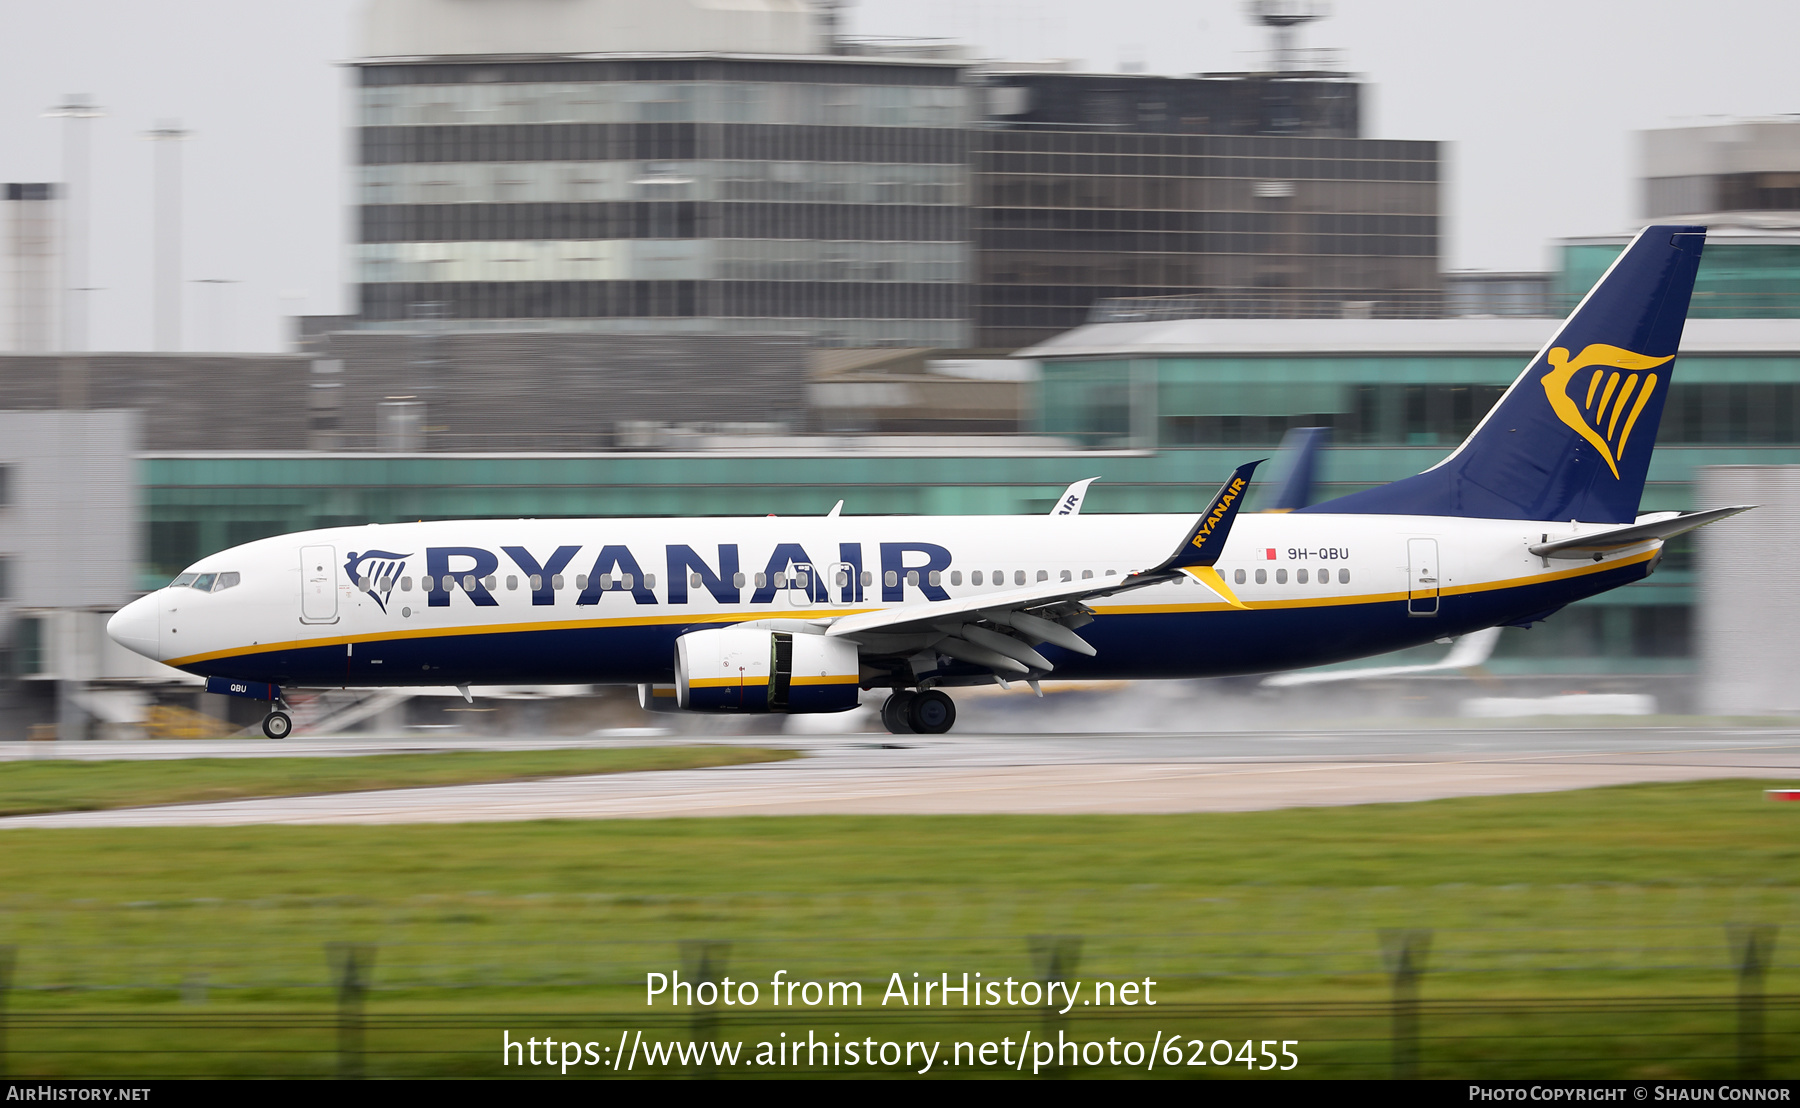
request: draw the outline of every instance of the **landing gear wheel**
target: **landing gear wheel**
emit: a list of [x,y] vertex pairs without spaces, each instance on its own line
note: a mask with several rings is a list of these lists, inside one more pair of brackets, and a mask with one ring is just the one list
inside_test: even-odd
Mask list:
[[884,703],[881,710],[881,719],[885,728],[892,734],[912,734],[914,729],[910,721],[909,707],[918,695],[905,689],[893,693]]
[[293,726],[291,716],[280,710],[270,712],[265,718],[262,724],[262,730],[266,737],[272,740],[282,740],[289,736]]
[[936,735],[949,732],[955,723],[956,711],[953,700],[941,690],[933,689],[915,695],[908,707],[908,722],[915,733]]

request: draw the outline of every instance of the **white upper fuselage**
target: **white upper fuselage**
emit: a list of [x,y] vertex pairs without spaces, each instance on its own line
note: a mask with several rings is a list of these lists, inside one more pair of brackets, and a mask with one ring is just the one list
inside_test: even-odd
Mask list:
[[[238,573],[237,585],[210,593],[170,586],[136,602],[115,620],[114,635],[139,652],[196,673],[307,685],[421,685],[582,680],[597,683],[667,679],[669,638],[695,626],[762,620],[824,621],[856,613],[1006,592],[1048,581],[1119,578],[1157,565],[1182,543],[1195,518],[1178,514],[978,517],[794,517],[444,521],[317,530],[253,542],[199,560],[190,573]],[[1528,615],[1642,577],[1660,544],[1650,541],[1593,561],[1548,561],[1528,552],[1529,544],[1585,530],[1567,522],[1305,513],[1239,515],[1216,569],[1247,612],[1192,578],[1091,601],[1096,658],[1058,666],[1056,676],[1172,676],[1265,671],[1382,652]],[[1226,651],[1205,623],[1127,618],[1227,615],[1216,627],[1238,644]]]

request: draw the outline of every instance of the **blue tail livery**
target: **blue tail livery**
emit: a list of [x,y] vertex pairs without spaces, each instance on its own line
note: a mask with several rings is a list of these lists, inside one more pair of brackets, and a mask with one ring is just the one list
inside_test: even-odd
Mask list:
[[1641,231],[1462,445],[1441,463],[1418,475],[1298,511],[1343,514],[1394,514],[1630,524],[1636,517],[1705,239],[1704,226],[1652,225]]
[[1305,507],[1310,503],[1316,479],[1319,452],[1331,439],[1331,427],[1302,427],[1289,429],[1284,436],[1277,453],[1277,475],[1274,480],[1275,490],[1271,502],[1261,511],[1270,512],[1291,512]]

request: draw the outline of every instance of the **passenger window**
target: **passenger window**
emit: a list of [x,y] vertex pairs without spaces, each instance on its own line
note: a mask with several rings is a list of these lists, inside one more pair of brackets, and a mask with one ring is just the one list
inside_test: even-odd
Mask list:
[[1317,578],[1320,584],[1329,584],[1331,575],[1329,569],[1322,569],[1318,571]]
[[927,580],[930,585],[935,587],[941,585],[941,571],[933,570],[928,572]]
[[997,570],[992,572],[992,582],[994,586],[1003,586],[1005,583],[1005,571],[1001,570]]
[[864,587],[872,586],[873,581],[873,576],[872,571],[864,570],[861,576],[861,582]]
[[741,589],[746,586],[746,575],[740,572],[733,575],[733,583],[734,587]]
[[[644,574],[643,582],[645,589],[654,589],[656,586],[656,576],[652,573]],[[628,589],[633,588],[633,575],[628,573],[623,575],[623,586]]]
[[212,591],[221,591],[235,586],[240,583],[241,575],[237,572],[220,573]]
[[962,583],[962,575],[961,571],[952,571],[951,576],[951,584],[954,586],[960,586]]
[[1116,575],[1116,570],[1109,569],[1105,571],[1105,576],[1112,576]]
[[534,592],[541,591],[543,586],[542,582],[543,580],[541,575],[535,574],[530,576],[529,581],[530,589]]
[[413,582],[411,576],[403,576],[400,581],[401,592],[410,592],[413,586]]
[[1346,568],[1341,568],[1338,574],[1339,584],[1348,584],[1350,580],[1350,571]]
[[754,577],[755,587],[759,589],[766,587],[767,583],[767,574],[758,572]]
[[804,589],[809,587],[809,575],[803,571],[797,571],[793,579],[793,583],[791,587]]
[[1060,572],[1060,580],[1063,582],[1068,582],[1072,580],[1072,571],[1065,569]]
[[558,591],[563,590],[565,583],[563,575],[556,574],[551,577],[551,586],[553,590]]
[[515,591],[518,587],[518,577],[515,575],[509,575],[506,579],[506,587],[508,591]]
[[464,591],[472,594],[476,591],[478,584],[477,579],[471,574],[463,576],[462,583]]
[[217,574],[200,574],[193,582],[192,587],[198,591],[207,592],[211,591]]
[[[629,573],[622,573],[619,579],[621,587],[628,590],[634,588],[634,576]],[[654,575],[645,575],[645,576],[645,586],[648,588],[653,588],[655,584]]]
[[1276,570],[1276,584],[1286,584],[1288,576],[1286,568]]
[[885,572],[884,577],[884,585],[887,587],[895,587],[898,583],[898,576],[896,571],[890,570]]
[[979,586],[983,584],[984,580],[984,572],[978,570],[971,573],[970,581],[972,585]]
[[483,586],[490,591],[496,589],[498,585],[497,577],[490,575],[483,580]]
[[1234,573],[1234,582],[1239,585],[1246,583],[1246,570],[1239,568]]
[[699,588],[702,584],[702,580],[700,574],[696,572],[691,572],[689,584],[691,588]]
[[1308,583],[1308,570],[1302,568],[1296,571],[1296,583],[1303,584]]
[[906,574],[906,585],[913,587],[917,587],[919,583],[919,574],[917,570],[909,570]]
[[1094,575],[1093,571],[1090,569],[1084,569],[1082,572],[1082,579],[1087,580],[1092,579]]
[[1039,569],[1036,574],[1036,580],[1039,582],[1044,582],[1049,580],[1049,575],[1047,570]]
[[1255,571],[1254,579],[1256,584],[1263,584],[1267,583],[1267,571],[1260,568]]
[[1016,570],[1014,573],[1014,584],[1021,586],[1026,584],[1026,572],[1023,570]]
[[[577,574],[575,581],[575,587],[579,590],[585,591],[588,586],[588,577],[584,574]],[[604,584],[605,578],[601,578]]]

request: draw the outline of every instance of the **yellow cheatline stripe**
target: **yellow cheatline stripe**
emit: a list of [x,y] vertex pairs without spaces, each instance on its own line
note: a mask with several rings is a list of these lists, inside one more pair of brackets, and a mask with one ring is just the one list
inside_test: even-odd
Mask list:
[[[710,624],[777,619],[813,619],[851,615],[884,609],[799,609],[783,612],[683,614],[547,623],[519,623],[489,626],[469,626],[386,632],[234,648],[163,661],[165,665],[178,667],[217,659],[265,653],[287,649],[305,649],[366,642],[389,642],[423,638],[607,627],[630,627],[687,623]],[[1515,578],[1442,588],[1439,595],[1456,595],[1492,591],[1582,576],[1637,564],[1656,556],[1657,551],[1649,550],[1628,558],[1580,565],[1575,568]],[[1247,603],[1243,607],[1252,610],[1381,603],[1407,599],[1406,592],[1340,595]],[[1232,610],[1232,605],[1221,602],[1208,604],[1094,605],[1095,611],[1107,614],[1177,613]]]
[[792,677],[790,683],[795,686],[812,685],[857,684],[860,679],[858,674],[842,675],[798,676]]
[[742,677],[714,678],[690,678],[687,682],[690,688],[704,688],[750,686],[766,686],[769,680],[767,676],[746,676]]
[[[1623,559],[1586,564],[1570,569],[1516,578],[1447,587],[1440,590],[1440,595],[1461,595],[1493,591],[1593,574],[1640,563],[1654,557],[1658,551],[1652,550]],[[1254,601],[1244,606],[1250,610],[1279,609],[1373,604],[1407,600],[1409,595],[1405,592],[1340,595],[1266,601]],[[1233,610],[1226,602],[1177,605],[1143,605],[1093,606],[1097,614],[1163,614]]]
[[776,619],[816,619],[845,616],[880,610],[875,608],[836,609],[808,609],[736,613],[676,614],[551,622],[533,622],[400,630],[303,640],[295,640],[208,652],[162,661],[165,665],[180,666],[227,657],[271,652],[287,649],[308,649],[374,642],[383,643],[428,638],[472,635],[690,623],[718,624]]
[[1245,609],[1249,607],[1236,597],[1216,568],[1209,566],[1184,567],[1188,573],[1201,583],[1223,598],[1232,608]]

